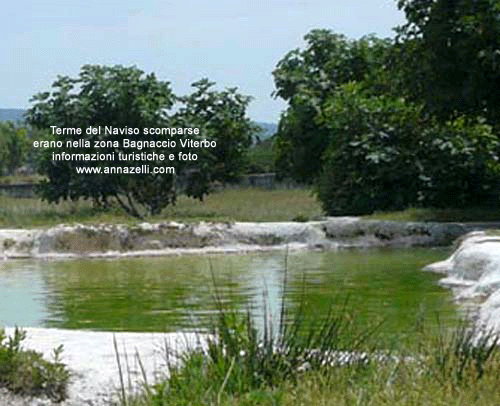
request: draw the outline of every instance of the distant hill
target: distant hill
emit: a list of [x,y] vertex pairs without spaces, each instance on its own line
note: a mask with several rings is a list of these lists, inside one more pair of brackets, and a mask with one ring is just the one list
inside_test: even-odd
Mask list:
[[263,122],[255,122],[255,124],[256,124],[263,128],[264,131],[260,134],[259,135],[259,136],[262,141],[269,138],[277,132],[277,128],[278,128],[277,124],[273,123]]
[[19,121],[23,121],[23,114],[27,111],[23,109],[0,109],[0,121],[12,121],[16,122]]

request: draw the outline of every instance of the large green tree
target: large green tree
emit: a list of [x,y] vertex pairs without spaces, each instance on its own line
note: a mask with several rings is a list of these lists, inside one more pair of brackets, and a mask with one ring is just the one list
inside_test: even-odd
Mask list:
[[[227,89],[219,92],[211,89],[214,84],[205,79],[193,84],[196,90],[188,96],[178,97],[174,95],[168,82],[158,80],[153,73],[147,75],[136,67],[84,65],[76,79],[61,75],[54,83],[52,91],[40,93],[33,97],[34,106],[28,111],[27,122],[38,129],[49,129],[49,139],[62,142],[62,148],[41,150],[39,170],[49,179],[42,184],[42,197],[52,202],[57,202],[61,199],[89,198],[101,205],[108,206],[116,200],[129,214],[140,217],[145,213],[157,214],[169,204],[175,203],[178,183],[184,185],[184,191],[190,196],[202,199],[209,191],[209,184],[215,180],[229,180],[237,176],[244,167],[243,159],[256,129],[245,115],[250,98],[239,94],[236,89]],[[146,173],[132,175],[128,174],[78,173],[76,167],[88,167],[101,168],[117,166],[138,166],[143,163],[157,167],[175,167],[175,173]],[[114,160],[93,162],[52,159],[52,152],[58,153],[62,152],[115,154]],[[134,159],[118,160],[118,153],[128,154],[138,152],[174,155],[174,160],[138,161]],[[140,150],[125,147],[122,142],[124,138],[134,141],[166,141],[165,146],[144,147]],[[178,129],[191,128],[200,131],[182,135],[160,134],[144,130],[165,127]],[[81,129],[81,134],[50,132],[51,127]],[[89,146],[68,149],[66,141],[90,141]],[[138,129],[138,132],[105,132],[105,126],[117,129]],[[212,141],[211,147],[199,147],[194,144],[204,140]],[[102,129],[97,133],[85,131],[90,127]],[[192,155],[192,159],[180,158],[179,151],[185,156]],[[96,150],[94,142],[105,143]]]
[[[409,17],[409,24],[399,28],[397,40],[381,40],[371,36],[352,41],[326,30],[314,30],[306,36],[306,49],[289,52],[279,63],[275,71],[276,95],[288,101],[288,108],[282,115],[276,140],[278,156],[277,165],[283,174],[305,182],[316,182],[318,196],[329,214],[355,214],[417,206],[462,207],[482,205],[495,206],[499,204],[500,188],[499,144],[497,134],[498,92],[492,92],[485,78],[491,78],[492,84],[496,83],[494,58],[497,38],[491,43],[483,30],[496,33],[495,23],[485,14],[486,10],[494,11],[493,2],[407,0],[399,2]],[[473,52],[473,44],[477,44],[477,52]],[[474,3],[478,14],[472,13]]]
[[397,39],[399,46],[403,86],[407,94],[415,100],[424,102],[427,110],[445,120],[453,116],[465,114],[472,116],[480,115],[488,118],[492,124],[496,125],[500,117],[500,92],[496,91],[500,86],[500,2],[496,0],[398,0],[398,7],[405,12],[407,23],[397,28]]
[[[116,200],[130,215],[141,216],[137,204],[144,205],[149,213],[156,214],[166,205],[175,201],[175,180],[173,175],[145,174],[139,176],[119,174],[98,174],[94,173],[78,174],[74,167],[94,167],[138,165],[137,162],[118,161],[118,157],[113,161],[90,162],[86,161],[55,161],[51,159],[51,152],[108,153],[130,152],[108,144],[98,150],[94,149],[95,141],[116,141],[121,144],[123,138],[138,140],[150,140],[158,138],[143,133],[142,128],[168,126],[169,118],[166,112],[173,106],[175,99],[168,82],[159,81],[154,74],[146,75],[137,67],[86,65],[81,68],[78,78],[59,76],[52,86],[53,91],[36,94],[31,101],[35,103],[28,111],[27,122],[36,128],[48,130],[52,127],[81,129],[82,135],[60,134],[51,134],[53,140],[62,141],[64,147],[59,150],[46,150],[40,166],[40,171],[49,178],[42,186],[42,196],[50,202],[57,202],[61,199],[89,198],[102,205],[108,206],[111,200]],[[104,126],[111,126],[115,128],[141,128],[140,134],[104,134]],[[67,150],[66,141],[79,139],[90,141],[90,146]],[[86,129],[90,127],[98,128],[101,126],[101,134],[87,134]],[[165,165],[164,161],[151,164]]]
[[495,152],[498,147],[498,140],[489,124],[462,116],[443,122],[423,113],[423,106],[387,95],[375,96],[364,92],[360,84],[353,82],[342,86],[327,100],[321,120],[331,133],[332,139],[323,157],[324,162],[317,186],[318,196],[326,212],[335,215],[370,213],[379,210],[400,210],[410,206],[443,207],[498,206],[500,193],[500,166]]
[[303,50],[297,49],[287,53],[283,59],[279,61],[273,73],[276,88],[274,95],[288,102],[288,107],[281,117],[276,139],[277,159],[277,168],[282,176],[289,176],[301,182],[312,182],[319,174],[321,167],[321,158],[330,141],[330,131],[318,123],[317,117],[321,115],[325,101],[340,85],[353,81],[364,81],[371,90],[379,93],[388,90],[385,81],[391,41],[379,39],[373,36],[367,36],[357,40],[352,40],[328,30],[313,30],[305,36],[306,46]]

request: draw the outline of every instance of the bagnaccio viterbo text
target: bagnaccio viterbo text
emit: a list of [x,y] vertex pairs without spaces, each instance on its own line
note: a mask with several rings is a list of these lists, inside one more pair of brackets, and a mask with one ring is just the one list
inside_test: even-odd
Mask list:
[[[65,142],[61,141],[33,141],[33,147],[38,148],[92,148],[127,148],[141,150],[145,148],[174,148],[178,146],[176,140],[137,140],[123,139],[121,142],[117,140],[94,140],[92,144],[91,140],[80,139],[78,140],[69,140]],[[179,144],[182,148],[215,148],[218,143],[214,140],[208,140],[204,139],[200,140],[186,138],[178,140]]]

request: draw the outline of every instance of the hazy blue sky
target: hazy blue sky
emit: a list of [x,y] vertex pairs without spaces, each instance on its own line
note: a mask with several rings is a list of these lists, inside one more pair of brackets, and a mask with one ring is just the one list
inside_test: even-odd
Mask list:
[[64,0],[16,0],[3,3],[0,30],[0,108],[28,108],[31,95],[48,89],[58,74],[76,76],[83,64],[135,65],[148,73],[153,71],[160,79],[170,81],[176,94],[186,94],[192,82],[204,77],[216,82],[219,88],[237,86],[241,92],[255,97],[249,109],[249,116],[254,120],[277,122],[285,104],[270,97],[274,87],[271,73],[279,60],[290,50],[303,46],[303,36],[313,28],[328,28],[354,39],[372,32],[382,37],[393,36],[392,28],[404,21],[404,16],[397,9],[395,0],[196,0],[165,1],[159,0],[90,0],[75,2]]

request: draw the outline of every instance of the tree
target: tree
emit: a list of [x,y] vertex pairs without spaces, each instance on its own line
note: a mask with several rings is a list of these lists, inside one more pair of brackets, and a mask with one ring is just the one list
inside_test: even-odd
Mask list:
[[0,122],[0,176],[2,173],[13,174],[15,170],[25,164],[28,153],[28,142],[26,129],[19,126],[10,121],[6,122]]
[[[98,204],[106,207],[116,200],[128,214],[138,217],[142,216],[141,205],[150,215],[159,214],[164,207],[176,202],[178,178],[184,181],[186,194],[202,199],[213,180],[228,180],[234,178],[244,166],[243,160],[255,129],[246,116],[246,111],[250,98],[240,95],[234,88],[219,92],[210,89],[214,84],[205,79],[192,85],[197,89],[193,94],[179,98],[172,93],[168,82],[159,81],[154,74],[146,75],[136,67],[85,65],[76,79],[61,75],[52,86],[55,90],[38,94],[31,99],[35,103],[28,113],[28,123],[40,129],[48,129],[54,126],[61,129],[81,129],[81,134],[60,131],[49,133],[49,140],[61,141],[61,148],[42,149],[39,169],[48,179],[42,186],[42,197],[51,202],[57,202],[61,199],[91,199]],[[119,170],[105,175],[104,170],[116,167],[136,167],[145,163],[152,167],[168,166],[175,169],[175,173],[160,173],[122,174]],[[52,153],[64,152],[87,154],[91,153],[110,154],[114,159],[98,161],[53,160]],[[144,162],[128,155],[139,152],[168,156],[173,153],[174,160],[167,158]],[[128,148],[123,144],[124,137],[134,142],[162,142],[161,146],[147,146],[140,149]],[[177,129],[175,135],[147,131],[165,127]],[[68,147],[67,141],[89,141],[88,146]],[[198,129],[188,135],[178,133],[181,128]],[[211,147],[200,147],[195,144],[207,140],[212,142]],[[76,167],[91,169],[95,172],[78,173]],[[181,159],[180,152],[187,156],[191,153],[192,159]],[[174,114],[175,102],[182,102]],[[101,129],[97,132],[87,132],[88,128]],[[118,130],[108,132],[106,127]]]
[[[251,121],[246,115],[246,110],[252,98],[238,93],[236,88],[228,88],[222,91],[211,89],[216,84],[205,78],[190,85],[195,89],[191,94],[178,98],[182,104],[174,118],[185,125],[198,127],[204,138],[216,142],[216,147],[199,151],[202,155],[201,163],[196,172],[191,170],[191,176],[205,176],[210,174],[210,179],[225,182],[234,180],[243,172],[247,165],[247,152],[260,128]],[[203,198],[202,194],[198,193],[196,197]],[[189,185],[196,185],[192,181]]]
[[[60,75],[52,86],[54,90],[37,94],[30,100],[36,103],[28,111],[27,122],[36,128],[47,129],[51,127],[81,129],[81,135],[63,134],[51,134],[52,140],[61,141],[63,146],[60,150],[44,150],[39,171],[49,178],[42,186],[42,197],[51,202],[57,202],[61,199],[91,198],[100,205],[109,206],[113,197],[127,212],[135,217],[141,215],[135,203],[143,204],[151,214],[158,214],[167,204],[175,202],[175,175],[146,174],[138,175],[111,174],[107,175],[94,173],[78,174],[75,167],[94,167],[103,169],[111,166],[138,166],[137,161],[118,161],[117,153],[130,153],[120,146],[124,137],[133,140],[165,140],[168,136],[145,135],[143,128],[168,126],[169,118],[166,112],[173,106],[175,99],[168,82],[158,81],[154,74],[146,75],[136,67],[84,65],[76,79]],[[51,158],[51,152],[68,151],[66,141],[89,140],[89,146],[72,149],[68,152],[85,153],[115,154],[115,161],[56,161]],[[135,128],[140,129],[138,133],[126,134],[104,134],[104,126],[119,128]],[[88,134],[85,130],[90,127],[98,128],[101,127],[101,132]],[[94,149],[95,143],[103,141],[104,145],[99,150]],[[163,161],[150,164],[165,165]],[[158,153],[167,152],[160,149]],[[114,142],[119,142],[119,148]]]
[[498,89],[500,85],[500,2],[492,0],[398,0],[398,7],[405,12],[407,23],[397,29],[398,34],[397,39],[399,45],[403,85],[413,100],[424,102],[427,110],[444,120],[464,114],[473,117],[477,115],[487,117],[491,124],[497,125],[500,114],[500,93],[491,89]]
[[498,140],[490,126],[482,121],[462,116],[443,123],[430,116],[422,114],[423,106],[387,95],[374,96],[363,91],[361,84],[350,83],[340,87],[326,102],[322,119],[323,125],[332,132],[332,140],[324,157],[324,162],[317,186],[318,196],[326,212],[332,215],[345,215],[370,213],[379,210],[399,210],[409,207],[441,207],[498,206],[500,193],[500,166],[495,152],[498,147]]
[[392,42],[387,39],[379,39],[373,36],[367,36],[357,40],[350,40],[343,36],[327,30],[313,30],[304,37],[307,43],[305,50],[296,49],[290,52],[279,62],[273,73],[276,89],[274,96],[279,97],[288,102],[289,106],[281,118],[276,140],[278,172],[283,176],[290,176],[298,181],[311,183],[320,173],[322,156],[329,144],[331,135],[330,131],[318,124],[317,118],[321,115],[325,100],[341,85],[354,81],[365,83],[365,87],[376,93],[387,91],[387,66]]

